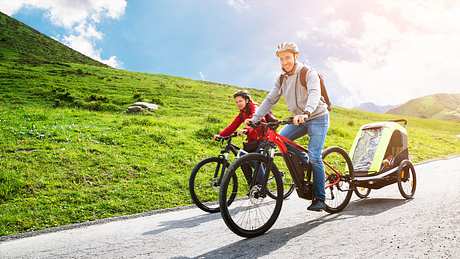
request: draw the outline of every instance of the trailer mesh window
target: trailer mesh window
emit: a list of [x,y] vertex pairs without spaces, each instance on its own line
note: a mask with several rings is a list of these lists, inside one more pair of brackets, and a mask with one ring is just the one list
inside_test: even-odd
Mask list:
[[353,155],[353,161],[352,161],[355,171],[368,171],[371,165],[379,143],[380,139],[382,135],[382,128],[370,128],[362,131],[362,133],[359,139]]

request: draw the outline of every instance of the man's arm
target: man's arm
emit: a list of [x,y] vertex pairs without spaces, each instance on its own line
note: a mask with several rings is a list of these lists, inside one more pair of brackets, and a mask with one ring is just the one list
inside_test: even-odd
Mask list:
[[321,92],[320,79],[318,74],[315,70],[311,70],[308,74],[307,85],[307,91],[308,97],[306,105],[304,109],[304,112],[308,112],[311,114],[315,111],[319,103],[321,96]]
[[275,82],[275,85],[266,97],[262,103],[256,110],[255,114],[253,116],[252,121],[255,123],[259,122],[261,119],[263,117],[271,110],[272,106],[276,104],[279,100],[281,96],[282,93],[280,83],[278,78]]

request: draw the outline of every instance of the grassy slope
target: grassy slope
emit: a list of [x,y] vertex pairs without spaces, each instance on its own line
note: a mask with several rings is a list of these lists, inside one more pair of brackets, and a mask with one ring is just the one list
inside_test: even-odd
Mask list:
[[[169,76],[129,72],[81,63],[91,63],[91,60],[65,62],[61,60],[49,62],[39,53],[30,52],[26,57],[13,48],[0,48],[0,186],[0,236],[58,225],[181,205],[190,204],[187,182],[191,168],[202,158],[216,154],[220,147],[207,139],[231,119],[236,112],[230,95],[235,91],[235,87]],[[414,162],[460,152],[459,123],[409,118],[410,149]],[[332,125],[327,137],[326,146],[339,145],[349,149],[359,126],[366,122],[395,118],[395,115],[384,115],[337,108],[331,115]],[[153,113],[131,115],[124,113],[126,106],[136,100],[152,101],[161,105],[161,109]],[[278,117],[287,116],[286,107],[283,101],[273,110]],[[261,101],[266,92],[252,90],[256,100]]]
[[20,63],[32,63],[36,64],[68,62],[93,65],[106,67],[107,66],[71,49],[64,45],[44,35],[30,27],[0,12],[0,59],[13,59]]
[[393,114],[402,114],[416,116],[424,118],[446,119],[451,120],[460,121],[460,94],[435,94],[412,100],[402,105],[387,112]]

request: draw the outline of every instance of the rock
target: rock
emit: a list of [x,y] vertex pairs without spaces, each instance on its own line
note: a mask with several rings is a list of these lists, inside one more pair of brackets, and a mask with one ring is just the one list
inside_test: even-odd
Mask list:
[[130,113],[135,113],[144,111],[144,108],[140,106],[134,105],[133,106],[129,106],[127,109],[127,112]]
[[160,107],[157,105],[152,103],[144,102],[136,102],[131,106],[139,106],[150,111],[156,110]]

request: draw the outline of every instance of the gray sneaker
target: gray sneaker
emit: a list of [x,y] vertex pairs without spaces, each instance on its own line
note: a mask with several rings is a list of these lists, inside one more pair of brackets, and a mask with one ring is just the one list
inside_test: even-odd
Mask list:
[[324,202],[324,201],[318,199],[314,199],[316,200],[313,200],[312,204],[307,208],[307,210],[316,211],[320,211],[324,210],[326,206]]

